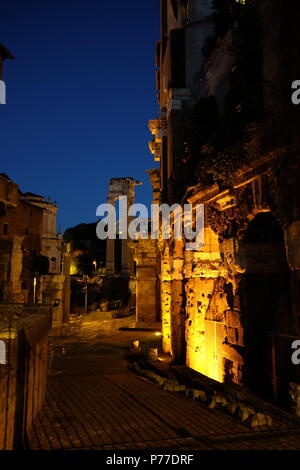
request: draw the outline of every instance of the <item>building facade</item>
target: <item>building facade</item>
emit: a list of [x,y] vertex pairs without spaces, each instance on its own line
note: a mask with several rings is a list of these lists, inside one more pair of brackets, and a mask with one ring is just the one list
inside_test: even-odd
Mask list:
[[49,258],[49,274],[60,274],[61,270],[62,252],[61,254],[62,240],[62,235],[60,231],[56,232],[56,216],[57,210],[56,202],[51,200],[50,198],[46,199],[45,197],[33,194],[34,193],[24,193],[24,200],[28,202],[29,204],[40,208],[43,212],[42,244],[41,254]]
[[[204,204],[204,246],[197,251],[185,250],[185,239],[159,240],[161,306],[164,350],[172,355],[174,362],[186,364],[197,371],[218,381],[244,385],[262,396],[287,406],[291,404],[289,392],[292,383],[300,383],[300,366],[292,362],[292,343],[300,337],[300,196],[298,183],[300,175],[299,155],[300,143],[298,131],[300,111],[291,103],[291,84],[300,74],[295,43],[299,42],[299,31],[293,25],[293,13],[284,2],[261,1],[161,0],[161,37],[156,47],[156,78],[159,107],[158,118],[148,123],[154,138],[149,145],[155,161],[159,162],[159,191],[155,183],[155,194],[160,203]],[[296,409],[300,397],[293,396]]]

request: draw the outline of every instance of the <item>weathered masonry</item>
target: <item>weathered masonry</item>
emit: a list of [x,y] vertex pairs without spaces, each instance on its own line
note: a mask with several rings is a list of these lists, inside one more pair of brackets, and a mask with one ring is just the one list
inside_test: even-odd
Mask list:
[[[160,262],[160,289],[164,349],[171,354],[175,362],[182,363],[218,381],[245,385],[265,398],[273,400],[300,413],[299,398],[295,384],[300,383],[300,367],[291,362],[292,342],[300,337],[300,164],[299,111],[291,102],[290,84],[300,73],[295,44],[300,42],[299,32],[294,24],[292,10],[283,2],[249,0],[245,2],[227,1],[161,0],[161,38],[157,45],[157,86],[160,109],[157,119],[148,123],[153,136],[150,149],[159,165],[159,184],[153,184],[156,200],[161,203],[204,204],[205,220],[205,245],[198,251],[186,251],[185,240],[159,240],[158,247]],[[294,403],[288,393],[292,387]]]

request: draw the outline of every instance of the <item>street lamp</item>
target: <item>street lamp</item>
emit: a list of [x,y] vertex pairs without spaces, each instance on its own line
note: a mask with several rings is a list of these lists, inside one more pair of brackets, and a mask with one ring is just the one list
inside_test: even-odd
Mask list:
[[37,279],[38,278],[34,277],[33,284],[33,289],[34,287],[33,294],[33,303],[36,303],[36,291]]
[[88,307],[88,281],[89,277],[87,274],[85,277],[84,275],[84,279],[85,285],[84,287],[85,291],[85,313],[87,313]]

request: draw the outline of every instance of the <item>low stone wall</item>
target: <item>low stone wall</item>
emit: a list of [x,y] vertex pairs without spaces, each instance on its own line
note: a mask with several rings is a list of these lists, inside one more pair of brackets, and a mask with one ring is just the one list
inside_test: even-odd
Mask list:
[[35,311],[26,312],[26,308],[15,316],[11,311],[7,312],[0,311],[1,319],[6,318],[7,328],[2,327],[0,331],[0,340],[5,344],[6,356],[5,364],[0,364],[0,450],[8,450],[22,448],[26,433],[42,406],[45,393],[48,365],[48,332],[50,324],[50,313],[48,307],[37,307]]

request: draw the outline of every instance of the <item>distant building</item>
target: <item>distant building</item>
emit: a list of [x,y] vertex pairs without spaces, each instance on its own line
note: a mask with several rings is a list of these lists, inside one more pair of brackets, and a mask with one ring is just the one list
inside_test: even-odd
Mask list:
[[41,208],[43,212],[42,244],[41,254],[48,257],[49,261],[49,274],[59,274],[61,271],[61,255],[62,235],[60,231],[56,234],[56,215],[57,209],[56,202],[39,195],[28,192],[23,195],[23,200],[34,206]]
[[291,84],[300,73],[297,46],[299,42],[299,30],[294,20],[294,12],[285,2],[257,1],[216,2],[212,0],[161,0],[161,36],[156,48],[156,78],[159,109],[157,119],[150,120],[149,125],[153,138],[149,146],[160,169],[151,175],[155,199],[158,203],[204,204],[205,246],[194,251],[185,250],[185,239],[159,240],[161,309],[164,352],[171,355],[175,363],[182,363],[217,381],[245,385],[254,391],[287,407],[292,395],[296,414],[300,415],[300,394],[288,390],[299,390],[300,369],[291,362],[291,343],[300,336],[300,195],[299,191],[300,165],[299,110],[291,102]]
[[18,185],[3,172],[0,176],[0,302],[33,302],[33,294],[34,274],[32,265],[34,258],[40,255],[48,257],[49,261],[49,274],[61,274],[61,235],[56,236],[55,230],[57,206],[41,196],[37,196],[30,193],[24,194],[20,191]]

